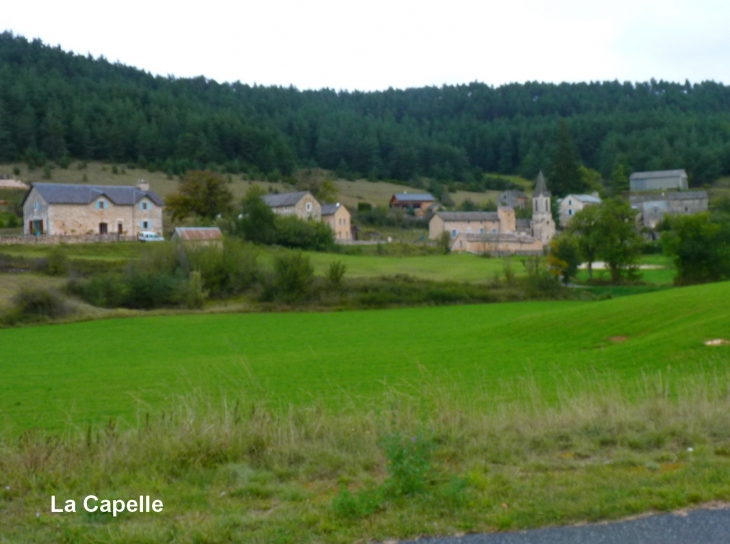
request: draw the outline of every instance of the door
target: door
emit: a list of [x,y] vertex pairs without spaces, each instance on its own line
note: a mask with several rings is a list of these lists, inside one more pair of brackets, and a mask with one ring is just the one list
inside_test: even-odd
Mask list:
[[120,235],[124,234],[123,233],[123,226],[122,222],[118,222],[117,225],[117,233]]
[[107,223],[100,223],[99,226],[99,234],[107,234],[108,230],[108,226]]

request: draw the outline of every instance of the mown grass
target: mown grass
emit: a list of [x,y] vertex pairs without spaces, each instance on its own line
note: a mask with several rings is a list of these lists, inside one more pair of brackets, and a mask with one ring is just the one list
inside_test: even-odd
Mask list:
[[[563,388],[557,403],[542,396],[538,385],[528,381],[530,400],[496,404],[486,390],[478,395],[452,394],[431,381],[421,383],[420,394],[391,388],[363,407],[352,401],[349,409],[333,411],[320,402],[281,411],[245,396],[215,402],[202,397],[186,397],[147,418],[143,413],[133,427],[121,431],[113,425],[73,429],[59,437],[37,432],[15,437],[0,437],[0,533],[9,542],[249,542],[254,543],[365,542],[430,535],[521,529],[618,518],[647,511],[667,511],[730,497],[730,377],[727,372],[686,379],[671,395],[661,375],[630,382],[636,396],[626,394],[627,383],[586,378],[589,386],[579,393]],[[83,512],[82,497],[92,493],[100,498],[127,499],[149,494],[165,503],[161,514],[122,514],[117,517]],[[51,494],[60,502],[70,498],[77,500],[77,513],[51,514]]]
[[[730,281],[596,302],[536,302],[319,313],[295,313],[192,315],[123,319],[0,330],[0,420],[5,428],[21,431],[30,427],[62,428],[69,422],[76,424],[113,418],[129,424],[140,410],[150,410],[195,387],[215,397],[238,391],[285,405],[304,404],[320,398],[333,408],[377,396],[390,387],[418,383],[424,376],[466,393],[532,377],[547,398],[554,398],[558,388],[565,385],[580,391],[586,375],[611,376],[622,382],[662,370],[670,380],[682,381],[709,367],[724,369],[730,359],[730,346],[708,347],[703,342],[712,338],[727,338],[730,327]],[[518,389],[508,394],[531,395]]]

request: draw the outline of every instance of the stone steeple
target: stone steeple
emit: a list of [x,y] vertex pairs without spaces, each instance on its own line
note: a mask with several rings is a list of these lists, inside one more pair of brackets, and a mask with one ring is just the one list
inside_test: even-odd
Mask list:
[[540,170],[536,183],[535,188],[533,195],[533,198],[540,195],[550,196],[550,192],[548,191],[542,170]]
[[542,171],[540,171],[537,179],[533,196],[533,211],[531,225],[534,237],[540,240],[546,246],[550,241],[555,233],[556,229],[555,223],[552,217],[551,208],[551,196],[546,184]]

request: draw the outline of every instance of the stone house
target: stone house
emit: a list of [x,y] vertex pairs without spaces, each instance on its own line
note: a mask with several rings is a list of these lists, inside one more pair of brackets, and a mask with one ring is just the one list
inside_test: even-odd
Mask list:
[[335,240],[352,240],[351,219],[351,215],[345,206],[339,203],[334,204],[325,204],[321,206],[321,214],[322,222],[329,224],[335,234]]
[[540,172],[533,197],[533,220],[517,220],[513,207],[499,207],[497,212],[437,212],[429,222],[429,239],[439,239],[445,231],[450,233],[452,250],[476,253],[513,254],[540,254],[555,234],[555,225],[551,214],[550,193],[547,189],[543,175]]
[[529,200],[526,194],[521,191],[513,190],[506,190],[497,197],[497,205],[502,207],[519,208],[523,209],[527,207]]
[[587,206],[597,205],[601,203],[601,200],[597,192],[590,195],[580,194],[570,194],[560,200],[559,204],[560,216],[560,222],[561,228],[568,226],[573,216]]
[[302,191],[300,192],[294,192],[278,194],[268,194],[261,197],[265,203],[270,206],[275,213],[281,215],[295,215],[301,219],[312,219],[316,221],[321,221],[321,205],[309,191]]
[[24,235],[42,235],[65,236],[93,234],[116,234],[127,237],[136,237],[141,231],[150,231],[161,234],[163,229],[163,212],[164,202],[156,193],[150,190],[148,183],[141,181],[135,186],[100,186],[81,184],[33,183],[23,202],[24,228]]
[[393,194],[389,203],[389,208],[413,209],[416,216],[423,217],[427,212],[435,209],[437,205],[435,198],[429,193],[409,193],[406,192]]
[[682,170],[651,171],[647,172],[636,172],[631,175],[629,179],[630,183],[630,191],[634,192],[658,190],[688,190],[688,177],[686,171]]
[[630,204],[640,215],[640,219],[644,226],[653,230],[666,214],[686,215],[704,212],[708,210],[708,193],[704,191],[684,191],[666,194],[648,195],[635,195],[630,197]]

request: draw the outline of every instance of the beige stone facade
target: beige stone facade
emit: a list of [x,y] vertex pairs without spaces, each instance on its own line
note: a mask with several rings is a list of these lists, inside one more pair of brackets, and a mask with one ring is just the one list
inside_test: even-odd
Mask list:
[[506,254],[531,254],[542,253],[556,232],[555,223],[552,218],[550,196],[541,172],[533,196],[533,216],[531,220],[517,220],[513,207],[499,207],[497,212],[437,212],[429,222],[429,238],[433,240],[438,239],[447,231],[451,238],[451,250],[459,252]]
[[[74,236],[93,234],[116,234],[127,237],[136,237],[141,231],[150,231],[161,234],[163,229],[163,208],[158,196],[140,190],[124,195],[118,186],[113,188],[107,196],[102,186],[91,187],[81,186],[81,191],[74,191],[73,186],[65,185],[51,188],[47,191],[34,185],[24,201],[24,235]],[[89,202],[72,202],[76,200],[84,200],[87,193],[92,193]],[[128,203],[118,196],[128,196]],[[65,187],[72,188],[64,192]],[[76,198],[81,194],[84,198]]]
[[322,206],[322,221],[330,225],[335,234],[335,240],[352,240],[351,219],[351,215],[344,205],[338,203],[336,204],[326,204]]
[[275,194],[269,194],[262,197],[265,202],[269,205],[274,212],[280,215],[294,215],[301,219],[305,220],[309,219],[317,221],[321,221],[321,205],[311,193],[306,191],[302,192]]

